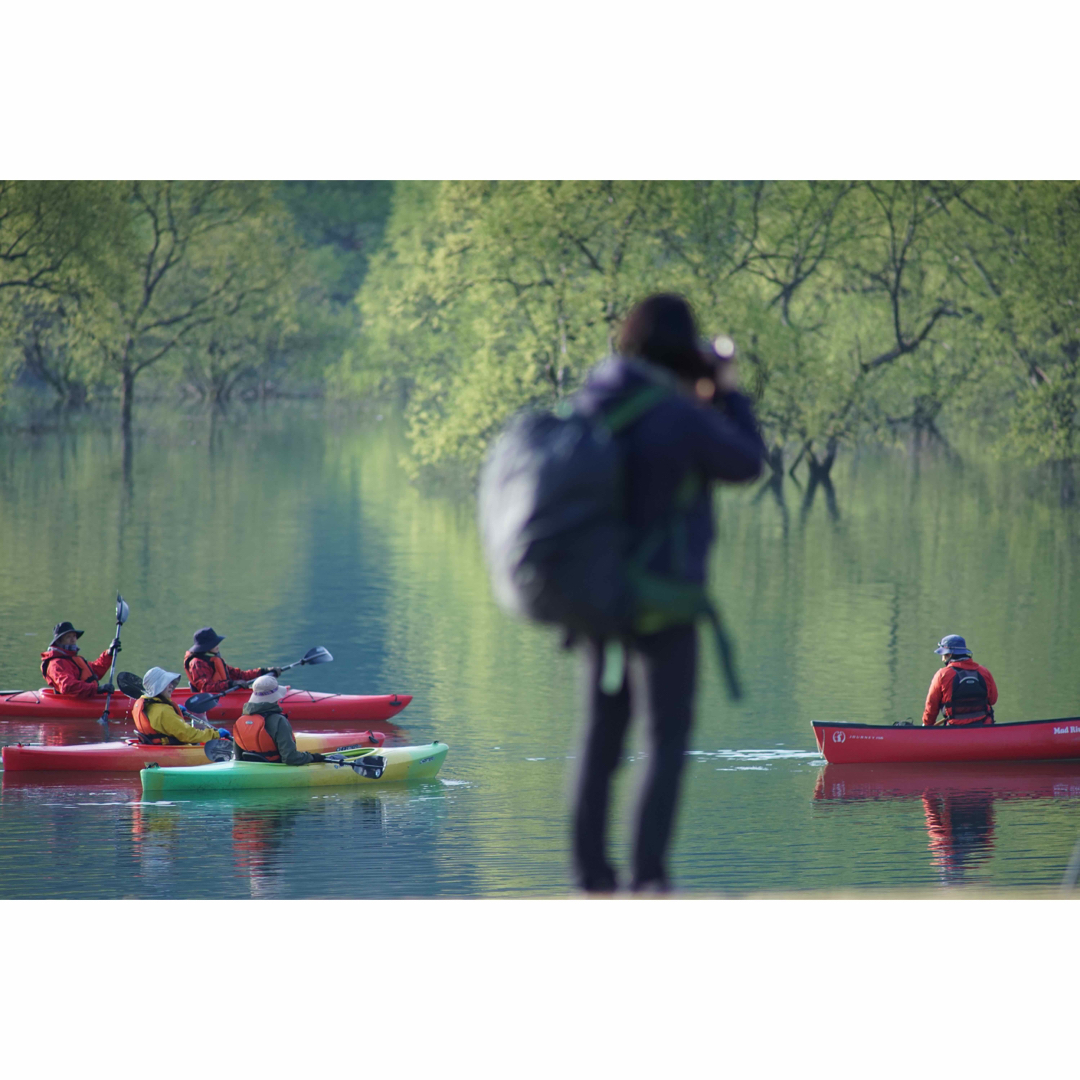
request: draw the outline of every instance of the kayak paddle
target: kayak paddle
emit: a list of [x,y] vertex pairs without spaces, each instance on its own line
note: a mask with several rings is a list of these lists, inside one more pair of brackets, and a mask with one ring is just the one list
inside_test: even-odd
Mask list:
[[[129,615],[129,607],[118,592],[116,603],[116,625],[115,640],[119,642],[121,630]],[[108,715],[113,691],[111,689],[106,696],[104,710],[99,722],[104,727],[106,742],[109,738]],[[114,648],[112,652],[112,662],[108,682],[112,684],[115,671],[116,659],[118,650]]]
[[310,649],[303,658],[295,662],[282,667],[277,670],[283,672],[297,666],[321,664],[331,662],[333,657],[327,649],[321,646]]
[[143,696],[145,692],[142,680],[138,675],[130,672],[122,671],[116,675],[116,685],[125,696],[133,699],[137,699]]
[[204,715],[217,706],[219,700],[224,694],[215,694],[207,692],[201,692],[193,695],[189,697],[184,707],[187,712]]
[[337,769],[347,765],[364,778],[376,780],[380,778],[386,766],[386,758],[371,752],[362,752],[358,754],[348,754],[338,751],[333,754],[324,755],[324,761],[334,765]]

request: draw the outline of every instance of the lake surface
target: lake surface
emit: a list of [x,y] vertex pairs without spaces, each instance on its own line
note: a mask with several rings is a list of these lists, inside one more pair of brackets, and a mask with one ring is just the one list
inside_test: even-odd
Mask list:
[[[579,735],[576,658],[559,650],[553,634],[502,617],[489,596],[469,498],[451,486],[410,483],[400,464],[407,448],[394,416],[288,404],[218,416],[141,411],[130,480],[124,480],[118,434],[90,424],[38,435],[0,435],[0,684],[5,690],[40,686],[39,656],[62,618],[86,630],[82,650],[92,658],[110,641],[116,588],[131,606],[119,667],[141,673],[155,663],[178,670],[194,629],[209,624],[226,636],[222,654],[239,667],[292,661],[315,643],[331,649],[335,663],[292,672],[291,685],[339,692],[412,693],[414,701],[387,730],[396,743],[447,741],[452,748],[437,782],[377,789],[259,794],[143,803],[136,777],[81,780],[4,776],[0,801],[0,898],[403,897],[562,895],[569,890],[567,797]],[[882,452],[846,455],[836,466],[834,503],[787,482],[782,503],[770,488],[725,489],[717,501],[720,536],[713,565],[714,590],[735,637],[747,697],[737,707],[728,702],[708,649],[671,864],[675,883],[686,892],[866,890],[944,885],[1006,888],[1058,885],[1080,832],[1080,764],[996,766],[984,774],[897,766],[868,775],[827,769],[815,749],[810,720],[918,721],[941,635],[963,633],[1000,685],[999,721],[1080,714],[1080,537],[1076,511],[1063,509],[1021,470]],[[0,743],[96,741],[97,725],[0,720]],[[626,866],[626,827],[640,753],[636,748],[619,782],[612,840],[617,865]]]

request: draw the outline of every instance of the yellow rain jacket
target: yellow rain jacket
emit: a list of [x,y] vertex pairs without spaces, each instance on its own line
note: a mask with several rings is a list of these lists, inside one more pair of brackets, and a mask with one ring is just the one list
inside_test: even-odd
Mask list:
[[133,713],[136,728],[144,734],[150,735],[147,726],[155,733],[166,736],[171,736],[183,743],[192,744],[201,744],[218,737],[217,730],[197,728],[187,723],[172,704],[159,699],[143,697],[137,701]]

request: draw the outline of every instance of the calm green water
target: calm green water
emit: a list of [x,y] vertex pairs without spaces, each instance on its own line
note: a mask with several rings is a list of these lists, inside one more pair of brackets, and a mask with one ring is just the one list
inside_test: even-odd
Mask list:
[[[567,799],[577,737],[577,666],[548,633],[504,619],[489,598],[469,501],[454,492],[411,485],[399,466],[405,447],[394,418],[338,413],[315,406],[278,406],[219,418],[143,413],[128,484],[116,434],[89,426],[34,436],[0,435],[0,685],[5,689],[40,686],[38,659],[54,623],[67,617],[86,630],[83,651],[95,655],[111,639],[113,598],[118,586],[131,606],[121,666],[140,673],[155,662],[177,670],[193,630],[209,623],[226,636],[225,657],[240,666],[295,659],[314,643],[330,647],[335,663],[294,673],[293,685],[323,690],[415,694],[392,736],[396,742],[448,741],[451,752],[437,782],[362,791],[280,793],[147,804],[130,778],[50,781],[5,777],[0,802],[0,897],[367,897],[559,894],[568,890]],[[1000,887],[1057,885],[1080,831],[1080,765],[998,767],[984,776],[899,768],[869,775],[825,771],[810,730],[814,717],[883,722],[918,716],[937,661],[931,648],[947,632],[963,633],[998,680],[1000,721],[1080,714],[1080,633],[1072,616],[1080,600],[1078,518],[1007,469],[879,453],[847,457],[837,466],[835,517],[820,491],[808,509],[790,482],[782,506],[768,489],[723,492],[714,588],[737,638],[747,697],[737,708],[726,701],[712,656],[708,654],[671,867],[678,885],[688,891],[814,890],[963,884]],[[94,741],[97,725],[0,720],[0,741]],[[613,841],[623,866],[633,766],[620,781]]]

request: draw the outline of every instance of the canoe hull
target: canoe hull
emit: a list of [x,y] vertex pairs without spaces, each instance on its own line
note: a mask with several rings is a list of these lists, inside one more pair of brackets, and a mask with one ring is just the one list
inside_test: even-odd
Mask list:
[[[305,721],[358,723],[365,724],[391,719],[411,702],[412,695],[345,695],[290,689],[281,703],[294,725]],[[79,698],[57,695],[50,688],[29,691],[0,692],[0,716],[39,717],[51,719],[98,719],[104,710],[105,697]],[[217,723],[235,722],[250,696],[250,691],[241,689],[227,693],[219,701],[218,706],[208,713],[208,719]],[[121,721],[130,718],[133,701],[122,694],[113,694],[110,706],[110,720]],[[187,687],[173,692],[173,701],[183,706],[193,692]]]
[[850,723],[812,721],[818,746],[828,762],[835,764],[872,763],[1065,760],[1080,759],[1080,718],[1073,717],[978,727],[899,727]]
[[[5,774],[20,771],[139,772],[152,762],[171,767],[190,767],[209,764],[202,745],[178,746],[154,746],[126,740],[117,742],[62,745],[10,745],[2,748],[2,757]],[[299,750],[324,753],[347,746],[365,745],[380,746],[386,737],[382,732],[319,733],[296,732],[296,740]]]
[[378,781],[359,774],[347,765],[339,767],[327,762],[296,767],[279,764],[233,761],[192,768],[145,768],[140,774],[144,798],[181,795],[188,792],[224,792],[265,788],[275,789],[375,785],[396,781],[432,779],[436,776],[448,752],[448,744],[436,742],[422,746],[384,748],[373,752],[386,760],[386,766]]

